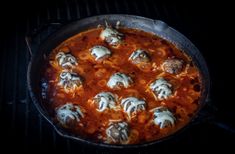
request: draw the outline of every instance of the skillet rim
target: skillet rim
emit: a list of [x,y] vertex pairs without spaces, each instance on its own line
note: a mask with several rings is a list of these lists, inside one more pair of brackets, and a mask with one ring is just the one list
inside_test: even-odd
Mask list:
[[[122,149],[123,148],[136,148],[145,147],[157,144],[174,137],[181,133],[184,130],[193,122],[198,115],[202,108],[207,102],[209,98],[210,84],[210,80],[208,68],[204,59],[200,52],[191,41],[182,34],[173,28],[169,26],[164,22],[160,20],[156,20],[144,17],[134,15],[122,14],[106,14],[104,15],[99,15],[85,18],[74,21],[64,26],[45,39],[45,41],[41,43],[36,53],[33,54],[28,65],[27,76],[27,84],[32,101],[41,115],[51,124],[59,135],[64,137],[85,143],[89,145],[100,146],[98,147],[118,148]],[[59,125],[54,123],[52,117],[50,117],[41,103],[34,92],[34,86],[33,88],[34,81],[30,78],[32,78],[32,69],[34,66],[39,54],[43,54],[42,50],[43,51],[47,43],[54,38],[70,27],[75,24],[81,23],[89,21],[93,21],[101,18],[103,20],[107,18],[114,18],[112,17],[121,18],[128,18],[141,20],[146,21],[158,26],[161,30],[169,30],[176,34],[190,45],[192,49],[196,53],[193,55],[186,53],[188,56],[192,58],[192,61],[199,65],[199,64],[203,66],[203,68],[199,68],[199,66],[197,66],[200,72],[203,81],[202,85],[204,86],[203,88],[202,95],[200,99],[200,105],[194,116],[191,119],[186,125],[172,134],[169,135],[160,139],[155,140],[138,144],[113,144],[99,143],[86,139],[84,139],[69,133],[62,129]],[[163,36],[159,36],[162,38],[174,44],[174,42]],[[152,31],[153,34],[158,35]],[[175,45],[180,48],[176,43]],[[68,36],[65,40],[69,38]],[[144,29],[140,29],[144,31]]]

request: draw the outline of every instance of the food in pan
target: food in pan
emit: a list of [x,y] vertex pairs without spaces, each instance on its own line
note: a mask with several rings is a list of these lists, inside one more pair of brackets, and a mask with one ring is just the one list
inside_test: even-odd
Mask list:
[[50,54],[47,59],[47,63],[43,67],[41,79],[42,94],[43,102],[54,118],[54,121],[69,132],[81,138],[98,142],[112,144],[138,144],[160,139],[170,135],[174,133],[186,125],[195,114],[200,105],[199,101],[201,94],[201,77],[198,69],[191,58],[173,44],[153,34],[136,29],[124,28],[115,28],[108,25],[87,30],[69,38],[57,46]]

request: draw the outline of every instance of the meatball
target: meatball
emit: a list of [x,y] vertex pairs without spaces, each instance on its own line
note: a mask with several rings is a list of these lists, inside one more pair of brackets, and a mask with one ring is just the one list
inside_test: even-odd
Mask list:
[[120,89],[123,85],[123,87],[128,88],[131,84],[133,82],[131,78],[128,76],[122,73],[118,72],[119,73],[116,73],[112,75],[107,83],[107,86],[112,89]]
[[180,73],[181,69],[182,71],[183,65],[183,61],[178,59],[168,59],[164,61],[162,65],[162,69],[166,72],[170,73],[171,74],[176,74]]
[[56,117],[59,122],[64,126],[66,127],[73,126],[77,121],[78,123],[83,116],[84,118],[84,116],[79,106],[77,105],[75,105],[71,103],[68,103],[56,109]]
[[124,144],[128,142],[129,138],[129,131],[128,124],[125,122],[112,122],[112,124],[111,122],[106,130],[107,142],[110,143],[119,143]]
[[60,75],[60,81],[58,83],[59,86],[63,87],[66,93],[72,92],[82,85],[82,82],[81,77],[80,77],[75,73],[74,73],[67,71],[63,71]]
[[130,119],[131,117],[131,115],[136,114],[138,111],[145,110],[146,102],[143,100],[133,97],[128,97],[126,98],[125,98],[121,100],[121,104],[124,110],[127,114]]
[[102,92],[98,94],[94,97],[94,102],[98,104],[98,109],[96,109],[100,112],[102,112],[106,109],[114,109],[118,108],[116,106],[116,99],[114,95],[110,92]]
[[153,117],[154,119],[153,120],[154,124],[159,126],[161,129],[166,127],[170,127],[174,126],[176,119],[172,113],[165,107],[161,106],[162,107],[158,107],[152,110],[154,117]]
[[74,56],[70,54],[66,54],[63,52],[58,52],[56,56],[56,60],[57,60],[59,65],[64,68],[72,68],[77,65],[78,65],[77,60]]
[[102,31],[100,35],[100,37],[101,39],[106,41],[109,45],[116,46],[121,43],[122,37],[123,39],[123,34],[120,33],[115,29],[110,26],[105,26],[107,27],[103,30]]
[[172,91],[171,89],[172,85],[165,80],[166,79],[160,78],[154,81],[154,82],[150,84],[150,88],[153,92],[155,96],[156,96],[158,100],[161,100],[166,99],[172,95]]
[[99,61],[104,59],[110,57],[111,53],[111,51],[107,48],[103,46],[94,46],[94,47],[90,49],[92,57],[93,56],[94,56],[96,61]]
[[132,63],[137,64],[142,64],[150,62],[150,58],[147,52],[143,50],[139,49],[135,51],[130,55],[129,60],[133,61],[132,62]]

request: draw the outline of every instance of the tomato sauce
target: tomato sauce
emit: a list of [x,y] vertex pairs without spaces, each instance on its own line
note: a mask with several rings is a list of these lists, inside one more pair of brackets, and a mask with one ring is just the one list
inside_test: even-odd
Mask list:
[[[130,144],[142,143],[159,139],[174,133],[188,123],[199,107],[198,101],[201,95],[201,80],[199,71],[192,61],[190,57],[180,50],[174,45],[161,38],[157,37],[156,35],[139,30],[126,28],[121,28],[117,30],[125,35],[121,44],[116,48],[111,46],[99,38],[102,28],[95,28],[78,34],[66,40],[53,50],[47,59],[47,62],[43,68],[41,79],[47,81],[48,85],[46,93],[46,97],[43,101],[45,106],[50,110],[54,111],[58,107],[68,102],[79,105],[84,113],[84,118],[78,123],[71,127],[65,129],[82,138],[98,142],[105,142],[98,136],[105,136],[105,131],[110,120],[116,120],[120,119],[127,122],[130,127]],[[132,96],[144,99],[147,105],[145,111],[139,112],[133,119],[128,121],[126,114],[121,110],[116,111],[112,110],[107,110],[98,113],[96,104],[91,103],[94,96],[101,92],[111,92],[117,95],[119,105],[121,99],[127,97]],[[72,70],[82,77],[83,83],[82,87],[72,93],[65,93],[57,84],[59,79],[59,75],[62,70],[54,56],[60,51],[68,52],[78,59],[78,65]],[[177,120],[174,127],[169,127],[161,129],[156,125],[153,124],[153,113],[149,110],[164,105],[173,113]],[[150,83],[156,80],[161,75],[172,84],[174,95],[166,100],[156,100],[149,88]],[[132,77],[133,83],[130,87],[119,90],[110,89],[106,84],[110,76],[117,72],[122,72]],[[132,52],[138,49],[147,50],[151,59],[150,65],[145,68],[139,68],[133,64],[128,59]],[[185,66],[180,74],[170,74],[163,71],[160,66],[167,58],[174,58],[183,59]],[[106,47],[113,53],[110,57],[100,62],[95,61],[91,54],[89,49],[97,45],[101,45]],[[52,116],[56,117],[53,111]]]

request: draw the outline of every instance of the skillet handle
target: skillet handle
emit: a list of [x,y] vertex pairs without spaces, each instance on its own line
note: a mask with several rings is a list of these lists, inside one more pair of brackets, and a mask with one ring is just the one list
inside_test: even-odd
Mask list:
[[62,26],[63,24],[59,22],[55,22],[53,23],[47,23],[40,26],[36,29],[33,30],[33,31],[26,34],[25,39],[26,45],[28,49],[30,56],[32,57],[35,52],[40,45],[41,44],[37,41],[34,40],[39,40],[40,38],[40,42],[44,40],[50,35]]

